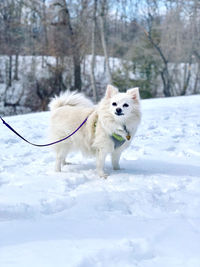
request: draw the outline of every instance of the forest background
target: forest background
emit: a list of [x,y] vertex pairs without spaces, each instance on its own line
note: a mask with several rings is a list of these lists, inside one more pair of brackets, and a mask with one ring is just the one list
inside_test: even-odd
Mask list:
[[103,96],[107,84],[111,83],[116,86],[122,91],[132,87],[140,87],[141,98],[165,97],[196,94],[200,94],[200,0],[73,0],[1,0],[0,5],[0,114],[9,115],[42,110],[47,110],[48,102],[54,95],[66,90],[79,90],[97,102]]

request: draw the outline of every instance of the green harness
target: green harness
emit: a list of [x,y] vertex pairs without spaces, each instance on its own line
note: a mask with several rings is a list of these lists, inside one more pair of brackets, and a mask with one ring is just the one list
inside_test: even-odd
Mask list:
[[114,133],[110,136],[111,138],[114,143],[114,147],[115,149],[118,148],[124,144],[126,140],[125,140],[122,136],[115,133]]
[[[127,140],[125,139],[130,140],[131,137],[129,131],[128,133],[127,129],[125,125],[123,127],[127,134],[126,139],[122,137],[122,136],[115,133],[113,133],[110,137],[114,143],[114,148],[116,149],[123,145],[126,141]],[[96,126],[97,122],[94,123],[94,127],[96,130]]]

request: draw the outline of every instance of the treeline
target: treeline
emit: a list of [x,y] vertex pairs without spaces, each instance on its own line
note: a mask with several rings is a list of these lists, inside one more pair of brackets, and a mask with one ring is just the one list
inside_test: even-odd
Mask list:
[[[19,56],[42,56],[43,65],[50,69],[51,82],[55,86],[48,92],[42,92],[42,88],[38,89],[44,98],[49,97],[55,92],[59,92],[66,89],[84,91],[90,89],[90,93],[96,102],[101,94],[101,88],[107,83],[113,83],[122,90],[128,87],[139,86],[143,97],[154,97],[160,95],[168,96],[200,93],[200,0],[145,0],[141,1],[137,0],[0,0],[0,54],[7,56],[6,68],[0,68],[0,80],[6,70],[6,85],[5,90],[12,86],[13,81],[18,81],[20,77],[19,72]],[[98,78],[96,74],[97,67],[96,60],[97,55],[104,56],[104,80]],[[83,65],[86,55],[91,55],[89,73],[84,73]],[[117,69],[110,64],[110,58],[118,58],[122,61]],[[48,56],[55,57],[56,65],[46,64],[44,58]],[[66,73],[66,68],[72,70]],[[66,57],[68,66],[66,67]]]

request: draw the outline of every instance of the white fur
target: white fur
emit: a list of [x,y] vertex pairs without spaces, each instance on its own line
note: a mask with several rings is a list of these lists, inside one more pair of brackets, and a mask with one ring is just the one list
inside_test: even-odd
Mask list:
[[[84,97],[83,94],[67,92],[53,99],[52,100],[49,105],[51,112],[51,128],[50,126],[51,140],[54,141],[63,138],[70,134],[88,117],[87,122],[75,134],[65,141],[64,141],[53,146],[56,153],[56,162],[55,171],[61,171],[61,166],[65,164],[65,159],[68,153],[72,151],[76,151],[80,150],[83,154],[96,156],[96,164],[98,175],[105,178],[108,176],[104,171],[105,160],[107,155],[111,153],[113,169],[119,169],[119,161],[122,151],[129,146],[136,131],[141,119],[139,92],[138,88],[129,89],[126,93],[119,93],[117,88],[113,87],[112,85],[108,85],[105,96],[96,107],[94,106],[91,101]],[[111,137],[113,133],[115,133],[122,136],[126,141],[123,145],[118,148],[114,149],[114,143]],[[116,108],[122,109],[122,115],[120,116],[116,114]],[[127,133],[124,129],[124,125],[131,137],[131,140],[127,140]],[[123,106],[125,102],[129,106],[127,107]],[[116,102],[117,106],[111,104]]]
[[55,96],[49,104],[49,107],[51,111],[56,109],[62,106],[67,106],[65,105],[73,106],[77,106],[77,105],[85,107],[91,106],[93,105],[91,101],[83,96],[82,94],[75,92],[77,91],[69,92],[71,91],[67,91],[65,92],[60,94],[60,96]]

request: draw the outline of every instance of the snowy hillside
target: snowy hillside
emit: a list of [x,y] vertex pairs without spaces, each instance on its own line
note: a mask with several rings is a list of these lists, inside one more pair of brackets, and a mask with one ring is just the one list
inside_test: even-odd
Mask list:
[[[106,161],[107,169],[111,174],[107,180],[99,179],[94,170],[96,162],[92,159],[84,159],[78,154],[71,155],[71,161],[73,165],[66,167],[62,173],[54,173],[54,154],[50,148],[36,148],[25,143],[8,130],[1,122],[0,127],[0,242],[0,267],[7,267],[136,267],[200,267],[200,95],[165,99],[142,100],[143,116],[142,123],[131,147],[123,154],[121,162],[122,171],[111,171],[110,158]],[[49,117],[49,112],[4,118],[31,142],[43,143],[47,142]]]

